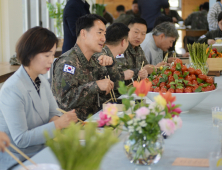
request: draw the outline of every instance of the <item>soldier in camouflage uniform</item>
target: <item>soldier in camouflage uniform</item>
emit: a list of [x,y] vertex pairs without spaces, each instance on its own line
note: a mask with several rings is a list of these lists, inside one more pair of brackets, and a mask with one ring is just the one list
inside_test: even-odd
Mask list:
[[61,109],[67,110],[75,109],[78,117],[83,120],[86,120],[89,114],[94,114],[99,110],[102,103],[99,96],[102,95],[108,94],[114,86],[114,83],[110,80],[105,78],[107,75],[106,65],[111,65],[113,62],[112,57],[102,56],[97,59],[91,56],[96,52],[102,51],[102,48],[105,41],[105,33],[106,29],[105,26],[106,22],[103,18],[99,16],[94,14],[90,14],[79,18],[76,23],[77,37],[77,41],[74,47],[70,50],[65,53],[56,60],[54,64],[53,73],[52,90],[58,104]]
[[[124,57],[120,57],[116,58],[117,64],[118,62],[118,67],[123,69],[124,70],[130,69],[134,71],[134,74],[133,79],[136,81],[139,75],[141,79],[146,78],[148,75],[148,73],[152,73],[153,69],[154,66],[149,64],[146,59],[145,56],[144,52],[140,46],[140,45],[144,40],[146,35],[147,27],[146,22],[144,19],[140,18],[133,18],[130,22],[128,26],[130,28],[128,40],[129,41],[129,45],[125,52],[124,53]],[[165,63],[161,63],[157,66],[164,65],[165,65]],[[141,71],[141,67],[143,62],[144,62],[143,68]],[[132,82],[128,81],[125,83],[128,84]]]
[[[101,53],[97,53],[93,55],[97,58],[103,55],[106,55],[112,57],[114,61],[117,55],[118,56],[120,55],[118,54],[123,54],[127,47],[129,43],[128,42],[128,36],[129,28],[125,25],[121,23],[115,23],[113,24],[107,28],[106,37],[106,44]],[[117,91],[119,81],[129,80],[133,77],[134,73],[133,71],[128,69],[128,70],[123,71],[122,69],[117,67],[117,62],[115,62],[115,63],[111,68],[110,66],[106,67],[108,72],[108,74],[114,82],[114,86],[115,92],[116,97],[119,97],[119,93]]]
[[122,5],[118,5],[116,9],[119,14],[119,17],[113,21],[115,22],[113,23],[122,23],[126,25],[128,25],[129,21],[133,18],[134,18],[134,16],[130,14],[126,14],[125,9],[126,8]]
[[15,53],[10,59],[9,63],[12,65],[21,65],[21,64],[17,58]]
[[[209,9],[209,3],[204,3],[203,6],[203,10],[201,11],[194,12],[190,14],[187,18],[184,23],[185,26],[190,25],[191,25],[191,29],[200,30],[208,30],[208,25],[207,16]],[[197,41],[199,37],[187,37],[187,43],[192,44]]]

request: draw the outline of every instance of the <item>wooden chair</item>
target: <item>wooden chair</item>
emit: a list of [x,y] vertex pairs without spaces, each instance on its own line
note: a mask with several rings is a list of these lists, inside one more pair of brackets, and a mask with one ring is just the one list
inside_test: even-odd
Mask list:
[[186,51],[188,51],[187,46],[187,37],[199,37],[207,33],[209,31],[207,30],[194,30],[186,29],[186,36],[184,38],[184,47]]

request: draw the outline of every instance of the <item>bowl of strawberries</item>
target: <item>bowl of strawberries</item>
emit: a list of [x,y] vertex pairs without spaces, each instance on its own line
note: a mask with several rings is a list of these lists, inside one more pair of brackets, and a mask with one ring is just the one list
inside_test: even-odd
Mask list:
[[188,111],[195,106],[216,90],[217,84],[215,83],[213,78],[203,74],[201,70],[199,69],[195,69],[182,64],[182,60],[181,60],[177,58],[174,62],[174,64],[170,67],[166,66],[158,69],[151,74],[147,80],[152,82],[152,86],[147,96],[149,98],[153,101],[154,101],[154,97],[158,95],[161,90],[162,93],[166,93],[167,91],[171,92],[174,97],[175,95],[177,99],[175,103],[176,104],[181,104],[182,106],[180,107],[182,111]]

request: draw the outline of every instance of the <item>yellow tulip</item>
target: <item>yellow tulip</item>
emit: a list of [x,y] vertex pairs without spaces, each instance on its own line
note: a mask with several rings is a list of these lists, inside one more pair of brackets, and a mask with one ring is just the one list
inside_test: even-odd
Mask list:
[[111,115],[111,119],[110,124],[114,126],[116,126],[119,122],[119,117],[117,115],[113,115],[112,117]]
[[160,105],[164,108],[165,107],[166,107],[167,102],[166,101],[161,95],[157,95],[159,96],[154,97],[154,100]]

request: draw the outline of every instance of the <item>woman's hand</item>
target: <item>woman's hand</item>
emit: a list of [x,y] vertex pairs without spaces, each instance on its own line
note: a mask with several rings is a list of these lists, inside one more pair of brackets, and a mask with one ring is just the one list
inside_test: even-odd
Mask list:
[[77,122],[78,120],[77,116],[75,112],[75,109],[74,109],[70,111],[65,114],[64,114],[59,118],[54,121],[56,129],[62,129],[68,127],[71,122]]
[[9,138],[5,133],[1,132],[0,133],[0,151],[3,152],[4,152],[5,148],[9,146],[10,142],[10,139]]

